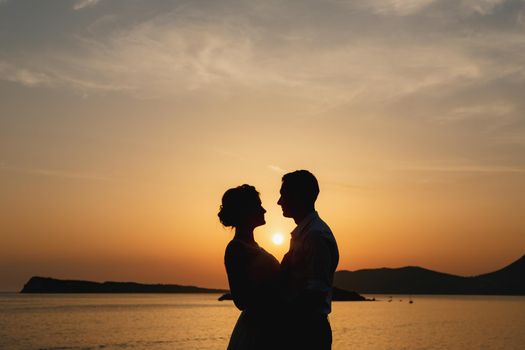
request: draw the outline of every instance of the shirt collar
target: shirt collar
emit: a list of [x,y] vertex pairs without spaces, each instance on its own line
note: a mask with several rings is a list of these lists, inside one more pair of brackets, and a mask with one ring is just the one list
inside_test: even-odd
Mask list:
[[300,235],[302,231],[306,228],[306,226],[310,224],[311,221],[318,217],[318,213],[315,210],[309,214],[304,218],[301,221],[298,225],[291,233],[292,238]]

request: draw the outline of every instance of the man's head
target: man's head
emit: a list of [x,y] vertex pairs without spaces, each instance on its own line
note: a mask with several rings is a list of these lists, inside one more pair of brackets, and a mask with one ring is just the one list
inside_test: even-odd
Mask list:
[[297,218],[314,210],[315,210],[315,202],[319,193],[319,186],[317,180],[313,174],[306,170],[298,170],[293,172],[285,174],[282,179],[282,184],[280,192],[280,197],[278,203],[282,208],[284,217]]

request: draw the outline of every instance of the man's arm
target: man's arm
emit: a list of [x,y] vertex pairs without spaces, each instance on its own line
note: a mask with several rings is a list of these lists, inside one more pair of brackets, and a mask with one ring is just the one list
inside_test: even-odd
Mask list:
[[312,231],[308,233],[308,237],[305,237],[303,248],[304,267],[305,269],[303,277],[303,287],[299,292],[294,301],[292,307],[305,312],[322,310],[328,295],[331,289],[330,280],[331,282],[331,270],[332,258],[328,240],[322,236],[321,232]]

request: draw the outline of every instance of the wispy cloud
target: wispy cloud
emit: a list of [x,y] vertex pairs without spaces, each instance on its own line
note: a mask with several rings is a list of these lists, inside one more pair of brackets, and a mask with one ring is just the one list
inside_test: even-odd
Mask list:
[[21,85],[30,86],[48,85],[48,86],[52,84],[52,78],[46,74],[20,67],[14,65],[9,63],[0,61],[0,80],[4,80],[21,84]]
[[373,0],[363,1],[341,0],[334,0],[338,3],[352,8],[371,9],[374,13],[382,15],[396,15],[403,16],[415,14],[437,0]]
[[500,5],[508,0],[459,0],[450,2],[435,0],[373,0],[363,1],[341,0],[332,0],[338,3],[353,9],[369,10],[379,15],[388,16],[412,16],[417,15],[426,10],[436,10],[436,7],[456,12],[455,15],[463,16],[466,15],[490,15]]
[[[322,13],[331,13],[328,17],[315,14],[306,2],[287,5],[272,1],[259,5],[229,0],[221,7],[212,2],[174,4],[172,9],[160,13],[152,8],[151,15],[116,20],[117,11],[93,19],[93,27],[110,19],[110,25],[84,31],[74,31],[68,44],[55,50],[24,56],[4,55],[3,59],[10,64],[10,74],[0,70],[5,79],[31,86],[47,84],[51,86],[76,89],[84,93],[107,93],[118,91],[140,98],[155,98],[181,94],[209,94],[230,95],[246,93],[274,94],[298,99],[314,110],[360,105],[373,108],[410,98],[432,104],[460,100],[462,96],[478,89],[489,91],[510,80],[525,86],[525,59],[519,53],[525,46],[525,38],[519,30],[510,25],[502,27],[499,23],[519,23],[521,12],[495,11],[510,0],[444,2],[433,0],[373,0],[366,2],[334,0],[325,4]],[[468,112],[458,112],[458,103],[453,103],[444,119],[465,118]],[[495,16],[493,21],[479,21],[476,33],[468,30],[478,18],[464,19],[472,13],[478,16]],[[286,11],[309,14],[307,22],[300,16],[291,26]],[[85,0],[74,3],[77,9],[96,5],[99,1]],[[377,15],[388,17],[388,20],[377,21]],[[312,23],[316,23],[319,30],[311,31]],[[397,112],[405,113],[402,105]],[[482,113],[468,113],[473,117]]]
[[507,119],[512,120],[516,109],[515,105],[510,103],[494,101],[490,103],[481,102],[474,105],[466,105],[454,108],[449,113],[437,118],[444,122],[455,122],[464,121],[470,119],[478,119],[476,120],[487,119],[492,120],[497,123],[505,123],[509,121]]
[[420,166],[416,165],[414,166],[410,166],[398,168],[394,170],[402,171],[425,172],[455,173],[525,173],[525,167],[505,166],[477,165],[453,165],[431,166]]
[[276,165],[270,164],[272,165],[268,165],[268,168],[271,170],[280,174],[283,174],[287,171],[285,170],[280,167]]
[[81,10],[85,8],[94,6],[98,4],[101,0],[79,0],[74,4],[73,9],[76,10]]
[[480,14],[481,15],[487,15],[492,13],[497,7],[505,2],[505,0],[461,0],[461,5],[467,12]]
[[0,163],[0,170],[27,174],[45,176],[50,177],[54,177],[85,180],[108,181],[114,181],[114,178],[97,174],[81,172],[59,170],[55,169],[29,168],[19,167]]
[[[277,92],[303,98],[310,103],[334,106],[356,100],[391,100],[428,88],[477,78],[485,74],[475,62],[451,47],[414,46],[409,48],[405,47],[385,46],[380,48],[375,45],[355,47],[345,45],[326,48],[318,52],[311,52],[309,47],[300,48],[292,52],[265,58],[264,47],[257,47],[255,35],[247,28],[236,28],[186,23],[181,23],[171,18],[160,17],[127,30],[111,33],[106,39],[78,38],[79,49],[77,53],[61,52],[50,54],[34,66],[50,73],[46,76],[27,75],[19,77],[20,82],[35,84],[49,78],[58,86],[70,86],[78,90],[107,91],[127,91],[136,97],[149,98],[195,91],[220,93],[242,89]],[[386,65],[384,59],[388,55],[390,61]],[[20,75],[28,70],[18,69]],[[409,49],[412,55],[405,55]]]

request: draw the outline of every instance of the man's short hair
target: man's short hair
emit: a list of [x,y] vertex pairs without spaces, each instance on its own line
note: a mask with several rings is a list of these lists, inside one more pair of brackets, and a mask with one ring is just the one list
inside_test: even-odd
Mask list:
[[297,198],[300,198],[306,201],[313,203],[315,202],[318,196],[320,190],[319,189],[318,181],[312,173],[306,170],[298,170],[293,172],[285,174],[282,178],[282,183],[288,193],[292,195]]

